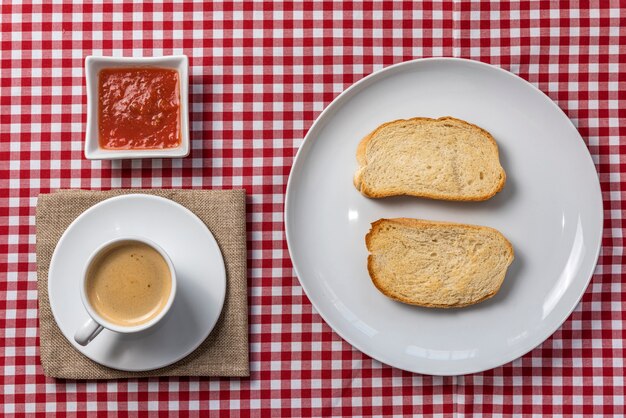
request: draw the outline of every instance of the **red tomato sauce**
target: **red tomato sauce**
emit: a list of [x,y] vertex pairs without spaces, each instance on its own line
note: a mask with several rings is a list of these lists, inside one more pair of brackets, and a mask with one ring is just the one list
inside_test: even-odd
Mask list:
[[105,149],[155,149],[174,148],[180,145],[181,140],[180,127],[180,102],[179,79],[177,70],[155,68],[110,68],[99,71],[99,145]]

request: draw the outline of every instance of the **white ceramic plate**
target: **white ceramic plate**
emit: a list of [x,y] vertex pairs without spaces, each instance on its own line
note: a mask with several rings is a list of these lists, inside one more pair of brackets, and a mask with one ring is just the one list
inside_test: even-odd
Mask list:
[[[427,59],[402,63],[373,74],[346,90],[321,114],[308,133],[296,157],[288,182],[285,211],[286,235],[296,274],[312,303],[329,325],[353,346],[380,361],[408,371],[440,375],[458,375],[486,370],[516,359],[546,340],[572,312],[588,285],[599,255],[603,216],[601,194],[596,171],[583,140],[564,113],[544,94],[522,79],[499,68],[472,61],[457,59]],[[448,310],[420,308],[395,302],[382,295],[372,284],[366,268],[367,251],[363,240],[373,221],[385,217],[409,217],[484,225],[499,229],[512,243],[516,257],[497,296],[472,307]],[[502,164],[507,173],[507,183],[502,192],[486,202],[445,202],[403,196],[376,200],[362,197],[351,183],[357,165],[354,154],[359,141],[382,122],[417,116],[438,117],[448,115],[463,119],[489,130],[499,143]]]
[[[226,287],[226,274],[221,252],[212,234],[198,217],[186,208],[170,200],[155,196],[139,194],[131,194],[108,199],[92,207],[79,216],[66,230],[53,253],[49,273],[49,294],[52,312],[57,323],[63,334],[75,348],[94,361],[112,368],[130,371],[145,371],[167,366],[183,358],[197,348],[208,336],[218,319],[224,302]],[[142,333],[135,335],[121,335],[105,329],[88,345],[84,347],[77,344],[73,339],[74,332],[89,318],[80,298],[79,282],[87,257],[102,243],[114,238],[129,235],[144,236],[157,243],[167,252],[176,268],[178,282],[176,298],[170,311],[160,324]]]

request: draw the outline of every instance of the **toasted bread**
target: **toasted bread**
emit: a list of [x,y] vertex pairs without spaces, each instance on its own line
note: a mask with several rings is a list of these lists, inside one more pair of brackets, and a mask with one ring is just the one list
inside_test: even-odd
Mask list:
[[414,305],[443,308],[462,307],[478,303],[495,295],[501,287],[507,271],[514,258],[513,248],[506,238],[498,231],[489,227],[403,218],[381,219],[373,223],[366,237],[366,244],[370,254],[368,258],[368,271],[374,285],[385,295],[398,301]]
[[357,149],[357,159],[359,166],[354,177],[354,185],[365,196],[375,198],[398,195],[409,195],[434,199],[464,201],[481,201],[492,197],[504,187],[507,175],[500,164],[498,146],[489,132],[477,126],[461,120],[450,117],[434,119],[420,117],[406,120],[397,120],[381,125],[362,140]]

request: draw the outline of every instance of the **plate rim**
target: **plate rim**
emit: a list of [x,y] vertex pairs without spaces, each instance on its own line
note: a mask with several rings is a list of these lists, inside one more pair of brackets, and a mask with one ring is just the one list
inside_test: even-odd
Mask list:
[[[103,366],[126,372],[139,372],[156,370],[165,367],[169,366],[185,358],[200,346],[210,335],[222,314],[228,285],[226,267],[223,254],[212,232],[196,214],[186,207],[179,203],[164,197],[147,193],[139,193],[134,192],[108,197],[101,201],[94,204],[84,211],[73,220],[64,231],[56,245],[51,257],[48,269],[48,300],[51,312],[56,325],[64,338],[71,344],[73,348],[91,360]],[[69,338],[65,334],[59,324],[59,320],[52,306],[51,290],[52,282],[50,279],[53,266],[57,257],[57,251],[67,239],[68,231],[74,228],[76,224],[104,205],[118,200],[137,199],[145,199],[150,200],[156,200],[173,206],[183,210],[183,212],[206,230],[214,243],[219,255],[220,266],[223,273],[223,291],[219,295],[219,307],[218,312],[203,338],[199,338],[199,343],[190,344],[188,349],[183,354],[165,362],[156,367],[140,368],[114,366],[109,364],[105,364],[90,354],[85,352]]]
[[[285,235],[289,254],[295,274],[307,297],[316,311],[333,331],[349,344],[364,354],[391,367],[414,373],[442,376],[458,376],[482,372],[500,367],[518,359],[540,346],[554,334],[562,326],[579,304],[587,290],[595,272],[602,247],[602,241],[604,233],[604,201],[598,172],[588,147],[575,125],[567,115],[549,96],[536,86],[518,75],[498,66],[475,60],[455,57],[430,57],[409,60],[394,64],[377,70],[357,81],[344,90],[327,105],[315,120],[309,129],[296,153],[290,170],[285,193],[285,200],[283,213],[285,228]],[[593,194],[599,196],[599,229],[597,238],[598,244],[594,251],[593,263],[584,286],[566,315],[553,327],[549,327],[549,333],[539,341],[531,343],[529,348],[512,352],[514,357],[503,363],[499,362],[493,365],[473,367],[467,367],[457,373],[448,371],[440,371],[436,373],[427,370],[409,369],[393,365],[389,358],[378,353],[374,355],[363,349],[362,343],[356,343],[345,336],[343,331],[339,330],[334,320],[329,320],[328,316],[320,310],[317,302],[309,296],[309,289],[302,279],[293,253],[289,226],[291,222],[289,212],[293,193],[289,193],[294,187],[294,174],[302,164],[303,156],[320,128],[326,121],[328,115],[350,98],[360,89],[367,89],[367,84],[392,75],[404,67],[417,66],[426,62],[455,63],[459,64],[474,65],[488,71],[494,70],[503,74],[517,82],[521,82],[531,88],[543,98],[568,122],[578,135],[586,152],[586,160],[595,173],[594,190]]]

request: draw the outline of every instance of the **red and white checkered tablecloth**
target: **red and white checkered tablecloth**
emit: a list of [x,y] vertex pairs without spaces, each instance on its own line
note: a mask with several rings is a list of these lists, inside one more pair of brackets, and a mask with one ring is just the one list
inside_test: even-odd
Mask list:
[[[0,313],[0,413],[74,414],[172,411],[197,415],[207,411],[259,416],[353,416],[431,414],[551,414],[580,416],[624,414],[624,328],[626,305],[624,234],[626,179],[626,11],[617,0],[579,7],[578,2],[516,1],[502,3],[483,1],[345,1],[285,2],[262,1],[137,4],[0,4]],[[286,184],[293,158],[307,131],[322,109],[347,86],[378,69],[416,57],[449,56],[475,59],[500,66],[528,80],[550,96],[568,114],[587,143],[600,176],[605,216],[603,247],[596,272],[580,304],[561,328],[547,342],[516,361],[483,373],[456,377],[434,377],[408,373],[380,363],[352,348],[326,325],[307,299],[293,271],[286,244],[282,214]],[[38,194],[61,188],[104,189],[128,187],[157,188],[245,188],[249,195],[248,220],[251,375],[250,379],[162,378],[87,382],[46,379],[40,367],[35,248],[35,207]],[[82,154],[86,117],[84,58],[90,54],[120,56],[186,54],[190,60],[190,110],[192,153],[186,159],[113,162],[87,161]]]

